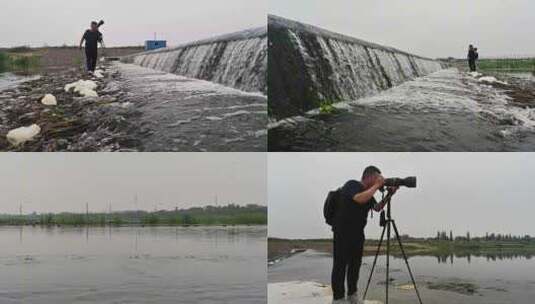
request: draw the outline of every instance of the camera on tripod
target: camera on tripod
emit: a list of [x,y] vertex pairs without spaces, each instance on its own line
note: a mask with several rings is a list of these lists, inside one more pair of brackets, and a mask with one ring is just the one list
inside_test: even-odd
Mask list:
[[[390,276],[389,272],[390,262],[389,256],[390,252],[391,228],[394,230],[395,238],[397,241],[407,268],[418,299],[419,304],[422,304],[422,302],[418,288],[410,267],[408,261],[396,224],[391,215],[391,206],[390,202],[393,194],[389,192],[386,196],[386,198],[383,192],[383,200],[386,202],[386,212],[383,210],[380,215],[380,226],[383,227],[381,235],[366,287],[363,298],[365,300],[371,281],[386,231],[386,282],[385,286],[386,292],[386,304],[389,304],[389,288]],[[385,187],[397,187],[402,186],[410,188],[416,188],[416,177],[414,176],[403,178],[388,178],[384,179],[384,186],[379,190],[383,191]]]

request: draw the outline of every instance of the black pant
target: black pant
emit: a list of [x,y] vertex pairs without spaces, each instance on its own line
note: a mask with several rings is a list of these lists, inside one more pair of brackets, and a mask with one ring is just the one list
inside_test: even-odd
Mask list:
[[336,300],[345,298],[345,282],[347,277],[347,295],[350,296],[357,292],[357,286],[362,259],[364,242],[365,240],[363,232],[336,232],[335,230],[333,241],[333,264],[331,282],[333,293],[333,298]]
[[86,55],[86,66],[88,71],[95,71],[97,62],[98,53],[97,49],[87,48],[85,49]]
[[469,60],[469,67],[471,72],[475,72],[476,70],[476,65],[475,60]]

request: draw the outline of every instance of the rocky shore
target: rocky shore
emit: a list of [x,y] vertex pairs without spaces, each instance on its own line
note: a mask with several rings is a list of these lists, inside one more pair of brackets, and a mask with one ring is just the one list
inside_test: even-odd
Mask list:
[[[99,78],[89,75],[85,75],[75,68],[44,75],[37,79],[22,83],[14,88],[8,89],[0,92],[0,151],[136,151],[138,144],[136,136],[138,129],[135,125],[135,118],[141,114],[129,102],[122,102],[125,93],[121,91],[115,81],[120,75],[105,63],[100,69],[103,77]],[[35,124],[40,127],[40,133],[31,140],[19,145],[14,145],[7,140],[6,135],[10,130]],[[95,82],[98,97],[86,97],[74,92],[65,90],[65,86],[80,80],[90,80]],[[57,99],[57,105],[46,105],[41,102],[45,94],[51,94]]]

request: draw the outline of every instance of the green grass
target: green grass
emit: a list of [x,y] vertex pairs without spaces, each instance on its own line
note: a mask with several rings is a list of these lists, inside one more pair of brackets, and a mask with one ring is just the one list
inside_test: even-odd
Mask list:
[[504,58],[502,59],[480,59],[478,62],[478,66],[479,70],[488,71],[493,71],[516,72],[535,72],[535,58],[509,59]]
[[40,66],[40,62],[41,60],[40,56],[30,53],[22,54],[18,53],[4,52],[0,52],[0,72],[15,72],[28,74],[33,72],[37,70]]
[[336,109],[335,108],[333,105],[333,103],[334,102],[325,100],[320,102],[319,103],[319,110],[320,114],[330,114],[334,113]]
[[8,56],[5,52],[0,52],[0,72],[3,72],[7,70],[8,62],[9,59]]
[[141,211],[128,211],[114,212],[110,214],[106,213],[53,213],[21,215],[0,215],[0,225],[42,225],[46,226],[55,225],[77,226],[94,225],[98,226],[109,225],[142,225],[147,226],[170,225],[267,225],[267,208],[263,206],[252,205],[244,206],[231,205],[226,206],[216,207],[211,206],[200,208],[194,208],[168,211],[164,210],[151,212]]

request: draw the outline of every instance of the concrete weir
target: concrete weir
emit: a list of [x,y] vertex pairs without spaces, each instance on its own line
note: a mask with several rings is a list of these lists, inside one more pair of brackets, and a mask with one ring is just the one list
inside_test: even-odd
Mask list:
[[279,119],[290,116],[300,115],[307,111],[318,107],[325,102],[349,101],[372,95],[400,84],[406,81],[429,74],[444,67],[438,61],[411,54],[397,49],[376,44],[276,16],[270,15],[268,19],[269,62],[268,77],[270,112],[275,119]]
[[123,58],[122,61],[128,63],[134,63],[141,66],[182,76],[210,81],[218,83],[241,90],[251,92],[260,92],[267,95],[266,79],[267,67],[267,27],[260,27],[184,44],[176,47],[162,49],[131,55]]

